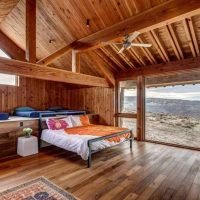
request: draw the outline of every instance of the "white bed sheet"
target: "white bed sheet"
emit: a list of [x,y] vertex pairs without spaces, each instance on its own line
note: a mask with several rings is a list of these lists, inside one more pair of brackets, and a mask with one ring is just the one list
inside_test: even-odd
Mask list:
[[[63,129],[61,130],[52,130],[46,129],[42,131],[41,139],[46,142],[50,144],[54,145],[69,151],[74,152],[81,156],[82,159],[86,160],[88,159],[89,151],[88,144],[87,146],[87,141],[90,139],[96,138],[98,136],[85,135],[71,134],[67,134]],[[92,144],[92,150],[99,150],[116,145],[116,143],[114,142],[110,142],[107,140],[102,140]],[[122,137],[121,142],[122,142],[126,139]]]

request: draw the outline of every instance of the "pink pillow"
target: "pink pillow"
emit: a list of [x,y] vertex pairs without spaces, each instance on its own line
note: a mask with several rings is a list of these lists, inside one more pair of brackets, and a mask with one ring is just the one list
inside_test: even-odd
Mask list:
[[53,130],[58,130],[62,129],[69,128],[69,124],[64,120],[60,119],[56,119],[50,118],[46,120],[46,121],[48,128],[48,129]]

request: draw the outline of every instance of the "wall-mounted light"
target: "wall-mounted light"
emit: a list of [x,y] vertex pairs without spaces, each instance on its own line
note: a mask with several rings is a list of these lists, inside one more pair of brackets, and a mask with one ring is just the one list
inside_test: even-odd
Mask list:
[[87,19],[86,21],[86,25],[89,29],[90,23],[90,19]]

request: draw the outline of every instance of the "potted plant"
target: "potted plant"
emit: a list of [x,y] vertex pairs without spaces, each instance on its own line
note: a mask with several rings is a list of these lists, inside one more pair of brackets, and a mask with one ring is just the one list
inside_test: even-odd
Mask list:
[[31,135],[33,131],[31,128],[24,128],[23,131],[24,136],[28,138],[32,136]]

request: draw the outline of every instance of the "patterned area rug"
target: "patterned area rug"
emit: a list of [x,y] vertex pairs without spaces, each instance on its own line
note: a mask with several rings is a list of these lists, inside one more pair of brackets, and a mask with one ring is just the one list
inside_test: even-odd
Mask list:
[[0,193],[0,200],[77,200],[79,199],[75,197],[69,193],[60,188],[54,184],[43,177],[38,177],[40,178],[35,179],[18,186],[7,190]]

